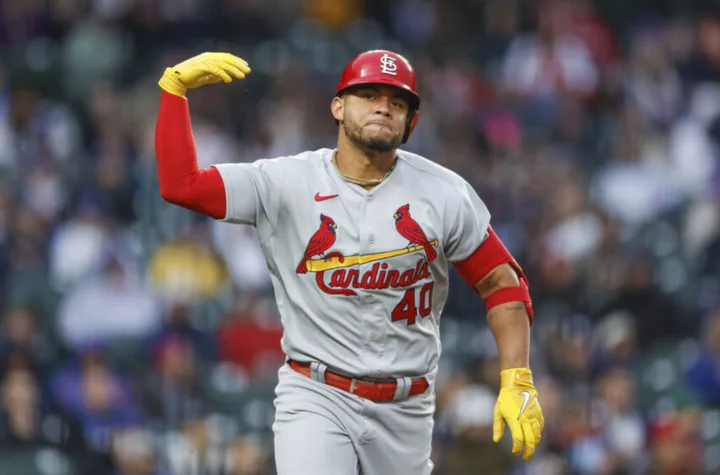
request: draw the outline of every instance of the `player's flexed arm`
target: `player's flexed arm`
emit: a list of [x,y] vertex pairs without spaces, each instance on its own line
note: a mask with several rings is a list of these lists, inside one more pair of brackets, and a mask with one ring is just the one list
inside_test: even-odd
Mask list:
[[188,102],[184,95],[188,89],[221,82],[229,83],[234,79],[243,79],[251,70],[244,60],[226,53],[203,53],[165,70],[158,84],[163,89],[157,123],[155,143],[161,197],[169,202],[207,215],[217,219],[226,218],[226,193],[224,183],[219,171],[214,167],[199,170],[191,126]]

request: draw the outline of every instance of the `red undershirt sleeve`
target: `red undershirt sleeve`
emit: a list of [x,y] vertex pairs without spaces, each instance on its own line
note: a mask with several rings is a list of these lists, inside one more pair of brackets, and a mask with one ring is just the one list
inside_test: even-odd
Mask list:
[[209,216],[216,219],[224,219],[226,215],[226,193],[223,179],[216,168],[199,169],[191,124],[188,100],[162,90],[155,137],[156,158],[158,169],[158,176],[161,196],[168,202]]

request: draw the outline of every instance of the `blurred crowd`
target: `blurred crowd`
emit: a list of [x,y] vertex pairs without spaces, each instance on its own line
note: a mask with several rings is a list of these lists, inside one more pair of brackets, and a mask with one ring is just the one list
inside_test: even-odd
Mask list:
[[328,106],[342,68],[355,53],[381,46],[407,55],[417,70],[422,101],[419,125],[407,147],[463,175],[491,209],[493,226],[528,274],[535,310],[531,361],[546,420],[545,437],[531,464],[511,457],[508,436],[499,445],[491,441],[492,411],[499,385],[497,351],[485,323],[483,302],[455,275],[442,326],[444,351],[437,389],[438,404],[433,457],[438,475],[693,475],[720,474],[720,9],[701,1],[483,0],[1,0],[0,11],[0,473],[18,475],[273,475],[272,431],[273,389],[283,357],[279,344],[281,331],[268,273],[253,228],[219,223],[164,203],[159,195],[154,160],[154,128],[162,69],[203,51],[228,51],[248,60],[254,72],[243,82],[198,89],[189,95],[200,164],[247,161],[333,146],[337,131]]

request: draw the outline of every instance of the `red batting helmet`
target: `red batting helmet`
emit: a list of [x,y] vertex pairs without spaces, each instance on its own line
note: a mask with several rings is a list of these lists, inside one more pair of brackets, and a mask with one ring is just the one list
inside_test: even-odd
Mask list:
[[416,75],[412,66],[406,58],[399,54],[385,50],[372,50],[356,55],[346,67],[337,86],[336,96],[342,95],[347,89],[357,86],[371,84],[380,84],[394,86],[406,92],[409,98],[409,108],[406,127],[402,142],[405,143],[408,139],[417,122],[420,99],[416,89]]

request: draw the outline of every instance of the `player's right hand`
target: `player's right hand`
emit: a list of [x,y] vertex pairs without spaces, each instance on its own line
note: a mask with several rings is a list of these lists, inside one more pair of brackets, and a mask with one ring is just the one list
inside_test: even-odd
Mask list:
[[513,440],[512,451],[514,455],[519,455],[524,450],[523,457],[526,461],[531,459],[541,439],[544,426],[544,417],[538,401],[538,394],[534,386],[531,370],[526,368],[512,368],[501,371],[501,388],[494,411],[493,432],[493,438],[495,442],[499,442],[503,435],[506,423],[509,426]]
[[206,52],[186,60],[172,67],[167,68],[159,81],[159,87],[172,94],[183,97],[185,96],[187,89],[195,88],[220,82],[230,83],[233,78],[240,80],[250,73],[251,69],[246,61],[229,53],[215,52]]

